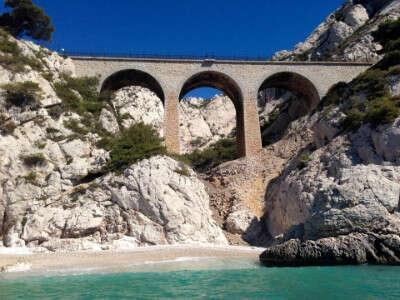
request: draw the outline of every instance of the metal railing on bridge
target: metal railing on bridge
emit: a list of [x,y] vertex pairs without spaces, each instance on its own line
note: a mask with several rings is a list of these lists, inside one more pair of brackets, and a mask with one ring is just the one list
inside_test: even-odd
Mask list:
[[206,54],[202,55],[175,54],[165,54],[143,53],[129,53],[107,52],[93,52],[71,51],[64,51],[66,52],[59,51],[60,55],[70,56],[95,57],[120,58],[129,58],[152,59],[171,59],[194,60],[205,60],[209,59],[214,60],[221,60],[244,61],[267,61],[271,59],[271,56],[252,56],[232,55],[228,56],[224,55]]
[[[272,61],[272,55],[247,56],[241,55],[225,55],[207,54],[201,55],[197,54],[158,54],[142,52],[143,53],[111,52],[95,52],[73,51],[58,51],[59,54],[63,56],[88,57],[120,58],[145,59],[157,59],[161,60],[165,59],[186,60],[208,60],[231,61],[256,61],[263,62]],[[305,61],[293,60],[293,62],[305,62],[316,63],[320,62],[343,63],[366,63],[372,64],[377,62],[377,57],[372,57],[366,54],[365,58],[363,59],[344,60],[340,58],[335,59],[333,58],[324,61],[316,60],[307,60]]]

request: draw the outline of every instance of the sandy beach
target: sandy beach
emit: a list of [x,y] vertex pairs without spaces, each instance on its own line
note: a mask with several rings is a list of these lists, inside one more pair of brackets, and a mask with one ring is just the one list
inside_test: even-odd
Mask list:
[[[95,251],[69,252],[16,254],[6,253],[0,254],[0,268],[20,264],[28,266],[25,271],[32,273],[51,273],[55,272],[68,273],[74,272],[78,270],[90,272],[96,272],[101,271],[112,272],[158,270],[161,271],[174,269],[178,270],[185,269],[195,269],[208,268],[216,266],[215,261],[222,262],[225,258],[227,261],[238,260],[244,260],[256,263],[259,255],[263,250],[263,248],[230,246],[226,247],[212,246],[178,246],[158,246],[144,247],[121,251]],[[210,262],[206,265],[204,262]]]

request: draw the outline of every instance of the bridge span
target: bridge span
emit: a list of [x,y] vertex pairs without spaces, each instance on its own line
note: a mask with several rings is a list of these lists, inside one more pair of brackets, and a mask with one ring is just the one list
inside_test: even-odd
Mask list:
[[261,138],[257,105],[257,98],[259,91],[269,88],[284,88],[291,91],[304,101],[310,109],[315,107],[331,86],[341,81],[349,82],[372,65],[370,63],[340,62],[291,62],[220,60],[210,59],[177,59],[143,58],[97,57],[81,56],[71,56],[76,68],[76,76],[100,76],[100,91],[108,90],[115,91],[123,87],[136,85],[148,88],[154,92],[163,102],[165,110],[165,141],[168,152],[180,153],[179,136],[179,101],[191,90],[201,87],[213,87],[222,91],[232,100],[236,110],[237,130],[237,144],[239,156],[252,156],[261,150]]

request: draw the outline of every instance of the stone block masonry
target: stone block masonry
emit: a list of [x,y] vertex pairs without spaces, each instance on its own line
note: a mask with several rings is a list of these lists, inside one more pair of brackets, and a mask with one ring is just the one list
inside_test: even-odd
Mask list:
[[121,58],[85,57],[71,57],[75,65],[77,76],[100,76],[99,90],[110,89],[115,90],[124,86],[137,85],[148,88],[156,93],[161,99],[165,106],[165,136],[167,151],[174,153],[179,153],[179,102],[186,92],[199,87],[210,86],[221,90],[230,97],[236,108],[237,128],[237,142],[239,156],[253,156],[261,150],[261,137],[256,102],[259,91],[264,88],[285,88],[304,97],[310,101],[310,107],[317,105],[319,101],[327,92],[331,86],[341,81],[349,82],[372,65],[370,63],[326,62],[293,62],[205,60]]

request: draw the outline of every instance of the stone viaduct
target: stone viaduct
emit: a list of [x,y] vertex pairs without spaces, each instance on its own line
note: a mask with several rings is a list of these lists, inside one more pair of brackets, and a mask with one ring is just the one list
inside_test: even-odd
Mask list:
[[258,92],[267,88],[286,88],[305,100],[310,109],[316,106],[332,85],[341,81],[350,81],[371,65],[367,63],[320,62],[288,62],[193,59],[113,58],[105,57],[71,56],[76,68],[76,76],[100,76],[99,91],[108,90],[114,91],[126,86],[136,85],[148,88],[158,95],[165,107],[165,141],[168,151],[179,153],[179,102],[187,93],[196,88],[207,86],[216,88],[228,95],[234,104],[236,110],[237,130],[237,144],[239,157],[255,155],[261,148],[261,138],[257,105]]

